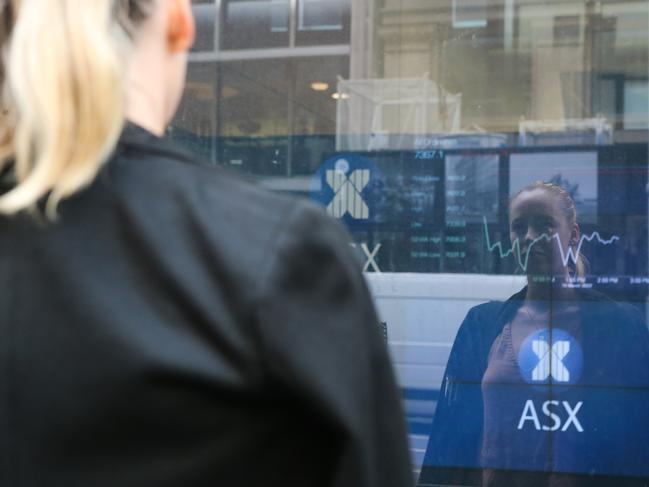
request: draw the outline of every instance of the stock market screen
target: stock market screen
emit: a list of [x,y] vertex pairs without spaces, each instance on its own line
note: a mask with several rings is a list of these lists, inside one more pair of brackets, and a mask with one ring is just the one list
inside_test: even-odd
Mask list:
[[311,196],[345,224],[370,276],[390,276],[375,299],[386,323],[397,374],[403,389],[415,465],[421,472],[418,485],[618,485],[641,485],[649,473],[645,460],[649,455],[649,339],[645,317],[649,279],[647,253],[647,145],[615,145],[601,146],[466,149],[344,153],[331,154],[312,179]]
[[310,197],[326,206],[328,213],[346,224],[356,244],[368,259],[365,270],[383,272],[505,274],[525,274],[530,248],[524,250],[510,235],[509,209],[512,198],[524,188],[537,182],[552,183],[565,189],[574,202],[580,233],[577,241],[562,258],[567,266],[578,252],[587,263],[586,272],[576,277],[572,285],[583,288],[597,288],[616,295],[643,297],[649,281],[647,273],[647,194],[646,145],[625,145],[543,149],[422,150],[418,151],[334,154],[321,166],[313,181]]

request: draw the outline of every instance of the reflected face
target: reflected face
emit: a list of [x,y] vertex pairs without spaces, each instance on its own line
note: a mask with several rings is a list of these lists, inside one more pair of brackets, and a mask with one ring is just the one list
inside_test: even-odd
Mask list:
[[521,260],[524,266],[527,261],[527,269],[523,269],[529,275],[555,276],[565,274],[566,270],[561,255],[567,255],[570,242],[576,238],[579,232],[577,224],[569,221],[561,207],[559,198],[547,190],[540,188],[522,192],[512,201],[510,209],[510,238],[512,245],[518,240],[520,248]]

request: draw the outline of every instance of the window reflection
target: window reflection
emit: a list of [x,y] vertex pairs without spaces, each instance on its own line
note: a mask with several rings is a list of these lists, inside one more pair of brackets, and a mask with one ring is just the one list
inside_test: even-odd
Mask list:
[[[623,0],[541,2],[525,0],[414,2],[399,0],[203,0],[193,6],[213,9],[201,19],[217,18],[215,25],[199,19],[199,39],[191,63],[186,95],[171,133],[210,162],[249,174],[268,187],[309,197],[347,226],[374,291],[382,318],[387,324],[396,371],[404,391],[416,470],[423,464],[444,373],[460,324],[471,308],[488,301],[501,301],[524,287],[526,277],[510,239],[509,201],[521,188],[538,180],[564,186],[575,202],[581,234],[594,239],[582,241],[581,254],[591,263],[585,276],[570,277],[577,294],[600,293],[625,310],[615,313],[579,298],[572,304],[580,312],[590,307],[595,321],[629,322],[633,309],[644,315],[649,291],[648,212],[647,208],[649,109],[649,1]],[[632,460],[616,459],[633,476],[644,449],[630,449]],[[591,323],[567,312],[566,325],[585,330]],[[622,356],[631,334],[608,337]],[[618,392],[614,380],[601,389],[613,403]],[[623,485],[625,481],[601,475],[601,485]],[[608,357],[601,367],[603,375],[613,370]],[[548,307],[562,314],[560,302],[550,300]],[[453,466],[438,459],[436,473]],[[474,383],[476,393],[481,394],[482,375]],[[460,436],[470,430],[453,430],[448,434]],[[580,342],[585,355],[595,350]],[[612,462],[601,460],[602,473]],[[534,409],[543,418],[542,403]],[[539,466],[518,464],[521,470]]]
[[225,0],[222,4],[223,13],[222,36],[222,49],[247,49],[267,47],[276,47],[289,46],[289,0]]
[[188,75],[187,90],[174,124],[173,134],[193,150],[201,152],[205,159],[215,164],[222,164],[235,170],[265,176],[311,175],[318,168],[324,155],[335,150],[336,102],[333,96],[336,91],[337,77],[349,74],[345,57],[328,56],[320,58],[309,58],[233,61],[191,65]]
[[299,7],[299,29],[307,31],[328,30],[341,30],[343,27],[343,10],[344,4],[342,0],[300,0]]
[[[516,192],[509,204],[510,245],[517,251],[517,265],[526,275],[526,286],[506,301],[494,301],[471,308],[460,327],[447,365],[420,479],[420,485],[543,486],[586,486],[598,481],[593,475],[648,475],[643,459],[649,454],[649,420],[645,413],[649,400],[649,332],[639,309],[627,303],[617,303],[601,293],[574,285],[589,272],[588,263],[581,252],[583,242],[595,238],[601,245],[611,245],[617,236],[604,241],[600,235],[581,233],[573,188],[557,183],[535,182]],[[627,479],[623,485],[644,486],[644,481]],[[625,361],[617,360],[619,350],[625,350]]]
[[487,27],[487,0],[453,0],[453,28],[464,28]]
[[196,24],[196,38],[192,50],[193,52],[213,51],[215,48],[215,27],[217,20],[217,11],[214,2],[194,2],[192,8]]
[[348,43],[350,38],[350,0],[299,0],[298,7],[298,18],[296,40],[296,45],[310,45],[343,44]]

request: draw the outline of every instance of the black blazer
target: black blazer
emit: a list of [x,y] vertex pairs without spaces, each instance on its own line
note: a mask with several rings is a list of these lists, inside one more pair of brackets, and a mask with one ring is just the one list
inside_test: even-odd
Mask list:
[[0,219],[0,487],[257,486],[409,486],[411,475],[402,411],[390,364],[364,280],[342,230],[313,205],[263,191],[215,168],[198,165],[188,155],[134,125],[128,125],[114,154],[88,189],[61,203],[58,222],[48,225],[26,216]]

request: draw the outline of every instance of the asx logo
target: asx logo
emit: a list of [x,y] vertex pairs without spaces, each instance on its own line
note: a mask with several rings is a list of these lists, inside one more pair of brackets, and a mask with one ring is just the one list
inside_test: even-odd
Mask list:
[[541,384],[554,383],[570,385],[576,383],[580,379],[583,365],[583,354],[579,343],[567,332],[557,328],[541,330],[529,336],[522,344],[518,358],[520,372],[525,381],[532,384]]
[[[525,403],[518,425],[517,429],[522,430],[526,427],[528,420],[536,431],[556,431],[567,432],[572,425],[577,432],[582,433],[584,429],[577,415],[584,404],[581,400],[573,407],[568,401],[548,400],[543,402],[540,408],[542,413],[551,423],[542,422],[537,411],[537,407],[534,401],[529,398]],[[563,419],[563,412],[565,412],[565,422]]]
[[310,197],[325,207],[327,213],[334,218],[345,220],[345,224],[363,226],[376,220],[379,216],[386,197],[384,176],[373,161],[359,154],[353,153],[344,153],[332,157],[325,161],[316,172],[311,182]]
[[570,350],[570,341],[564,340],[555,341],[550,348],[548,341],[542,339],[532,340],[532,350],[538,359],[538,363],[532,372],[532,381],[546,381],[549,375],[558,382],[570,382],[570,373],[563,362],[564,359]]
[[[518,358],[520,372],[525,381],[531,384],[552,384],[571,385],[577,383],[581,377],[583,365],[583,354],[579,343],[567,332],[558,328],[539,330],[526,338],[521,346]],[[584,430],[578,415],[583,405],[582,401],[572,404],[567,401],[547,400],[541,403],[537,403],[529,398],[525,403],[516,429],[521,430],[532,427],[537,431],[564,432],[573,429],[581,434]]]
[[357,169],[348,174],[344,169],[348,170],[348,164],[340,164],[345,167],[326,171],[326,178],[327,184],[334,190],[334,196],[331,202],[327,206],[327,213],[335,218],[340,218],[348,213],[352,218],[359,219],[369,219],[369,209],[362,195],[362,192],[368,184],[370,180],[370,169]]

